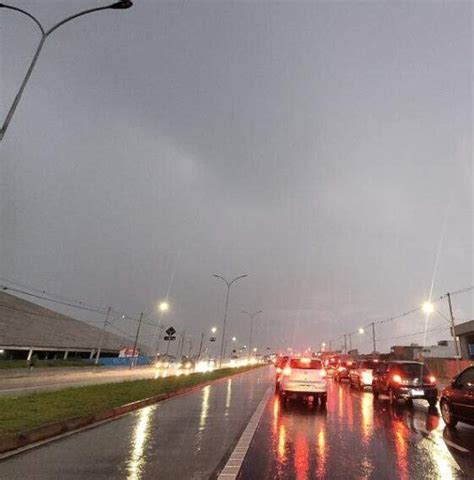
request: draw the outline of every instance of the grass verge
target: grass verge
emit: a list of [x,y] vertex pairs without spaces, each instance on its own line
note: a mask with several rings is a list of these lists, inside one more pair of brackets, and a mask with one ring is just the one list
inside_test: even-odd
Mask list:
[[182,388],[195,386],[202,383],[256,368],[255,366],[237,368],[228,368],[206,373],[196,373],[185,376],[129,381],[69,388],[60,391],[35,393],[30,395],[15,397],[10,396],[0,397],[0,437],[21,432],[50,423],[85,415],[97,414],[119,406],[160,394],[173,392]]

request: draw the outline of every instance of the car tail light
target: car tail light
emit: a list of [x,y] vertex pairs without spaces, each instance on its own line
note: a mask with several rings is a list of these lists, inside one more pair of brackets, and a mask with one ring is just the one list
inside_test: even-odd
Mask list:
[[398,374],[396,374],[392,376],[393,383],[394,382],[400,384],[402,383],[402,379],[400,375]]
[[279,367],[277,367],[276,370],[277,373],[281,373],[282,371],[283,370]]
[[283,370],[283,375],[287,376],[291,375],[291,368],[289,367],[285,367]]
[[431,374],[428,378],[428,382],[431,384],[436,384],[436,377],[432,375]]
[[324,378],[325,378],[327,374],[326,370],[322,369],[321,372],[321,377]]
[[346,370],[346,368],[341,366],[338,368],[339,373],[340,372],[342,372]]

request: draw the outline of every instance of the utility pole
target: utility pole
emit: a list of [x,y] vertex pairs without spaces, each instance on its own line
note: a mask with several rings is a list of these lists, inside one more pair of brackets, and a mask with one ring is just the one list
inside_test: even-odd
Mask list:
[[329,343],[329,351],[332,352],[332,340],[330,340]]
[[161,337],[163,336],[162,331],[163,333],[164,326],[160,320],[160,323],[158,329],[158,336],[156,344],[156,352],[155,356],[157,356],[159,352]]
[[372,328],[372,332],[373,350],[374,355],[376,352],[376,344],[375,327],[375,323],[373,322],[371,324]]
[[95,365],[98,365],[102,347],[106,331],[107,326],[109,322],[109,318],[111,311],[111,307],[108,307],[106,317],[100,337],[96,355],[95,360]]
[[455,347],[456,359],[457,372],[459,373],[460,371],[460,352],[458,343],[457,338],[455,332],[455,324],[452,306],[451,297],[449,291],[446,295],[448,299],[448,302],[450,314],[450,326],[451,332],[454,342]]
[[347,354],[347,336],[348,335],[344,334],[344,354]]
[[204,332],[202,332],[201,337],[199,349],[198,355],[198,359],[200,359],[202,351],[203,344],[204,338],[204,334],[205,336]]
[[242,313],[248,316],[250,320],[250,335],[249,339],[248,358],[249,356],[249,359],[253,352],[252,348],[253,344],[253,321],[256,316],[263,312],[260,310],[253,313],[250,313],[246,311],[242,311]]
[[[137,330],[134,345],[132,356],[132,360],[129,368],[131,369],[133,365],[136,352],[137,352],[137,348],[140,330],[144,314],[145,313],[141,312],[137,328]],[[137,362],[138,360],[138,354],[137,356]]]
[[349,351],[353,350],[352,349],[352,333],[347,334],[349,335]]

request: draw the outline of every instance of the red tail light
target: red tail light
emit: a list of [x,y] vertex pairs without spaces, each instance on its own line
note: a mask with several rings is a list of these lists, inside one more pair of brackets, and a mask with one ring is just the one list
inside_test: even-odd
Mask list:
[[291,368],[289,367],[285,367],[283,370],[283,375],[287,376],[291,375]]
[[324,378],[325,378],[327,374],[326,370],[322,369],[321,372],[321,377]]
[[278,374],[282,372],[282,370],[279,366],[278,368],[277,366],[276,371]]
[[402,379],[400,375],[398,374],[396,374],[392,376],[392,379],[394,383],[396,383],[401,384],[402,383]]
[[431,384],[436,384],[436,377],[432,375],[431,374],[428,378],[428,382]]

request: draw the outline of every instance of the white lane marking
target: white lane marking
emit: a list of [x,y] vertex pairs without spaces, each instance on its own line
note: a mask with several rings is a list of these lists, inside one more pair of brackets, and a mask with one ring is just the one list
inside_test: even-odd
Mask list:
[[270,384],[245,429],[238,441],[237,445],[232,452],[225,466],[218,476],[218,480],[236,479],[246,455],[246,454],[250,447],[251,442],[259,424],[274,387]]

